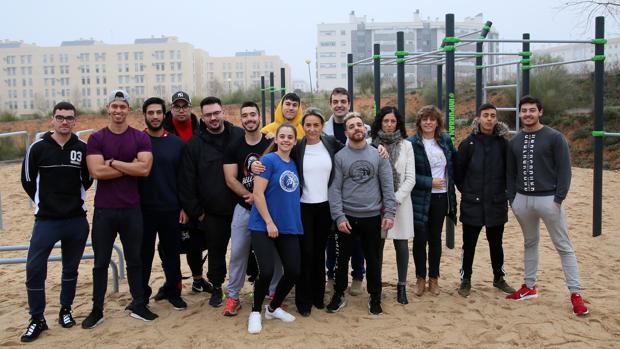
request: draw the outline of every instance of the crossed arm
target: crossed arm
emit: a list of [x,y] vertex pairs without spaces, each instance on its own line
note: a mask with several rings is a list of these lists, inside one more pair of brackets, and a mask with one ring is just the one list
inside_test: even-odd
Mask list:
[[125,175],[137,177],[145,177],[149,175],[152,166],[153,158],[151,152],[139,152],[136,157],[131,163],[113,159],[104,159],[103,155],[97,154],[93,154],[86,157],[88,168],[92,178],[100,180],[107,180],[121,177]]

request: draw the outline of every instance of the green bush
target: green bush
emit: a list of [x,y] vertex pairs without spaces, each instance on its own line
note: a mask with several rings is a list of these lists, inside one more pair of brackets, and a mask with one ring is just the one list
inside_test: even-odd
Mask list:
[[14,160],[19,158],[23,156],[25,151],[23,147],[19,147],[16,143],[14,138],[0,138],[0,161],[9,160]]
[[575,131],[571,137],[572,141],[575,141],[579,139],[583,139],[587,138],[591,136],[591,131],[585,128],[580,128],[576,130]]
[[17,121],[18,119],[17,115],[11,112],[7,111],[4,111],[0,113],[0,122],[8,122]]

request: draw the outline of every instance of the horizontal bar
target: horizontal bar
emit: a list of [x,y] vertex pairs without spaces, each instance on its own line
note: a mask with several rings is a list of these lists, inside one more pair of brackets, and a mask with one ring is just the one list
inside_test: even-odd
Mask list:
[[356,65],[368,62],[372,62],[372,57],[368,57],[370,58],[365,58],[356,62],[352,62],[351,65]]
[[0,133],[0,137],[7,137],[19,135],[27,135],[27,131],[15,131],[17,132]]
[[620,133],[616,132],[606,132],[605,131],[604,136],[609,137],[620,137]]
[[517,109],[518,108],[512,107],[497,107],[496,110],[499,111],[515,111],[516,113]]
[[518,39],[461,39],[460,42],[468,42],[472,43],[477,42],[513,43],[564,43],[587,44],[592,44],[592,40],[554,40],[548,39],[542,40],[528,39],[530,40]]
[[530,65],[530,69],[555,66],[566,64],[572,64],[576,63],[589,62],[593,59],[589,58],[587,59],[574,60],[568,61],[556,62],[546,63],[542,64]]
[[497,89],[508,88],[512,88],[517,87],[517,84],[507,84],[503,85],[491,85],[484,87],[484,88],[488,90]]
[[520,53],[498,52],[484,52],[466,51],[461,51],[456,53],[467,54],[478,55],[478,54],[486,56],[504,56],[509,55],[516,56],[520,56]]
[[515,61],[509,62],[499,63],[487,65],[483,65],[482,68],[490,68],[504,66],[518,64],[522,63],[521,62],[521,60],[517,61]]

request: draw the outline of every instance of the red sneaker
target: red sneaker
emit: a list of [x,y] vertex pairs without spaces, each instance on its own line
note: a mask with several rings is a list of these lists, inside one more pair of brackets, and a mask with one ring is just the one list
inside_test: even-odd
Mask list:
[[223,313],[224,316],[236,316],[238,313],[238,311],[241,307],[240,300],[236,299],[230,297],[228,298],[227,298]]
[[573,307],[573,311],[575,315],[579,316],[583,316],[588,315],[589,311],[584,302],[583,299],[579,293],[572,293],[571,296],[571,300]]
[[525,300],[535,298],[539,297],[535,286],[531,288],[527,288],[526,284],[522,284],[521,288],[505,297],[507,298],[505,299],[514,300]]

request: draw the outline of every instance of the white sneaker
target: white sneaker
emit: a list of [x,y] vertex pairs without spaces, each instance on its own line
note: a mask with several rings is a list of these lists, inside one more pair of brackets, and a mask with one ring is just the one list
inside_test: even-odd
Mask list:
[[261,316],[260,312],[256,312],[252,311],[250,315],[248,321],[248,332],[251,334],[257,334],[261,332],[262,328],[261,320]]
[[272,312],[269,311],[269,305],[265,305],[265,319],[268,320],[276,319],[276,318],[281,320],[284,322],[291,322],[295,321],[295,317],[281,308],[279,307],[277,308]]

